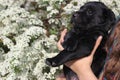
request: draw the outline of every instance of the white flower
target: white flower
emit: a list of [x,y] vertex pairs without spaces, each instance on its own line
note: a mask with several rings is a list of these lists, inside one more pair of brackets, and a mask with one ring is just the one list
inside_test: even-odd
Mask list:
[[56,21],[53,19],[49,19],[48,23],[49,21],[49,25],[50,24],[54,23]]
[[71,3],[69,4],[63,8],[67,14],[71,14],[73,12],[78,10],[79,8],[79,6],[74,6],[73,3]]
[[51,14],[55,14],[59,13],[59,11],[55,9],[51,11]]
[[8,48],[12,48],[13,45],[14,47],[14,43],[10,40],[12,39],[10,39],[5,36],[0,36],[0,40],[1,38],[5,46],[6,44],[8,46]]
[[50,11],[54,8],[52,6],[48,6],[47,9],[47,11]]

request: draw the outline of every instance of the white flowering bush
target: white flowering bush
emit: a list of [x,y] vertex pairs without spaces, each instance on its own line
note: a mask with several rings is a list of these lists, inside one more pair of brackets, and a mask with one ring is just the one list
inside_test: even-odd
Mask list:
[[[51,57],[57,54],[58,52],[56,45],[56,44],[58,37],[58,33],[65,27],[69,28],[70,26],[70,18],[72,13],[77,10],[85,3],[89,1],[94,1],[92,0],[0,0],[0,56],[0,80],[55,80],[56,74],[58,74],[62,67],[63,66],[54,68],[47,66],[44,62],[46,58]],[[117,17],[120,13],[120,1],[116,0],[93,0],[95,1],[99,1],[104,2],[107,6],[113,10]]]
[[[23,8],[19,7],[25,2],[20,0],[19,1],[13,0],[6,0],[2,1],[2,0],[0,2],[1,7],[0,14],[0,55],[1,53],[0,62],[0,80],[14,80],[18,79],[23,80],[39,80],[54,79],[54,75],[57,72],[55,71],[59,68],[50,68],[46,65],[45,65],[44,61],[46,57],[54,55],[57,50],[56,45],[56,40],[55,42],[56,37],[55,35],[51,35],[48,37],[47,38],[46,33],[47,31],[42,27],[44,26],[43,23],[40,18],[39,19],[36,15],[32,14]],[[51,77],[52,75],[53,77]]]

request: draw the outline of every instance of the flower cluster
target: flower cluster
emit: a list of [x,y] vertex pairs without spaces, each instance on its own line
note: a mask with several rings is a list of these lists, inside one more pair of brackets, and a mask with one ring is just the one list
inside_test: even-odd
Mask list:
[[57,74],[58,74],[62,67],[62,66],[54,68],[47,66],[44,62],[46,58],[51,57],[55,55],[57,55],[58,51],[56,46],[56,42],[58,37],[57,33],[58,34],[62,28],[66,27],[70,28],[70,18],[72,13],[77,10],[85,3],[89,1],[100,1],[104,3],[115,12],[116,16],[118,16],[120,12],[120,1],[116,0],[66,0],[0,0],[0,56],[0,80],[18,80],[16,79],[23,80],[55,80],[56,73]]
[[43,28],[43,23],[39,17],[37,17],[37,15],[32,14],[24,8],[21,7],[22,4],[24,4],[24,1],[18,0],[6,0],[2,1],[2,0],[0,2],[2,9],[1,7],[0,14],[0,54],[1,54],[0,61],[0,79],[5,80],[14,80],[18,79],[23,80],[38,80],[42,79],[43,80],[50,79],[54,79],[55,76],[53,76],[59,68],[50,68],[46,65],[44,61],[48,55],[53,56],[57,52],[56,43],[56,39],[57,39],[56,35],[50,35],[49,38],[46,34],[47,31]]

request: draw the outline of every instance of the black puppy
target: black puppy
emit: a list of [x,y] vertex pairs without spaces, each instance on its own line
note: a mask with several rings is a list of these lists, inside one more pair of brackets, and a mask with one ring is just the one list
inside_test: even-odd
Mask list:
[[[114,13],[107,7],[101,2],[88,2],[80,8],[80,10],[74,13],[71,19],[71,21],[73,25],[72,29],[66,34],[63,44],[64,50],[62,51],[56,56],[52,58],[47,58],[46,60],[46,64],[47,64],[54,67],[64,64],[64,63],[74,59],[82,58],[86,56],[90,55],[91,52],[95,44],[97,38],[101,35],[103,36],[103,37],[102,41],[95,54],[93,60],[92,66],[91,66],[94,73],[97,77],[98,77],[104,65],[107,53],[106,52],[104,48],[106,41],[108,38],[111,31],[112,30],[116,20],[115,17]],[[72,80],[72,78],[77,78],[76,74],[74,72],[64,65],[64,68],[63,68],[65,75],[67,79],[68,80]]]

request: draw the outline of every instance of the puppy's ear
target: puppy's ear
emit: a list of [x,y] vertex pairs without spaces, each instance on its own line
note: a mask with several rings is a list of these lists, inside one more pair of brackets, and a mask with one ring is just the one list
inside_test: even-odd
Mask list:
[[106,28],[107,31],[109,31],[115,23],[116,21],[115,15],[111,9],[104,9],[103,12],[104,19],[107,24],[108,24]]
[[113,23],[114,23],[116,19],[115,16],[115,15],[111,9],[104,9],[103,12],[104,18],[109,21]]

